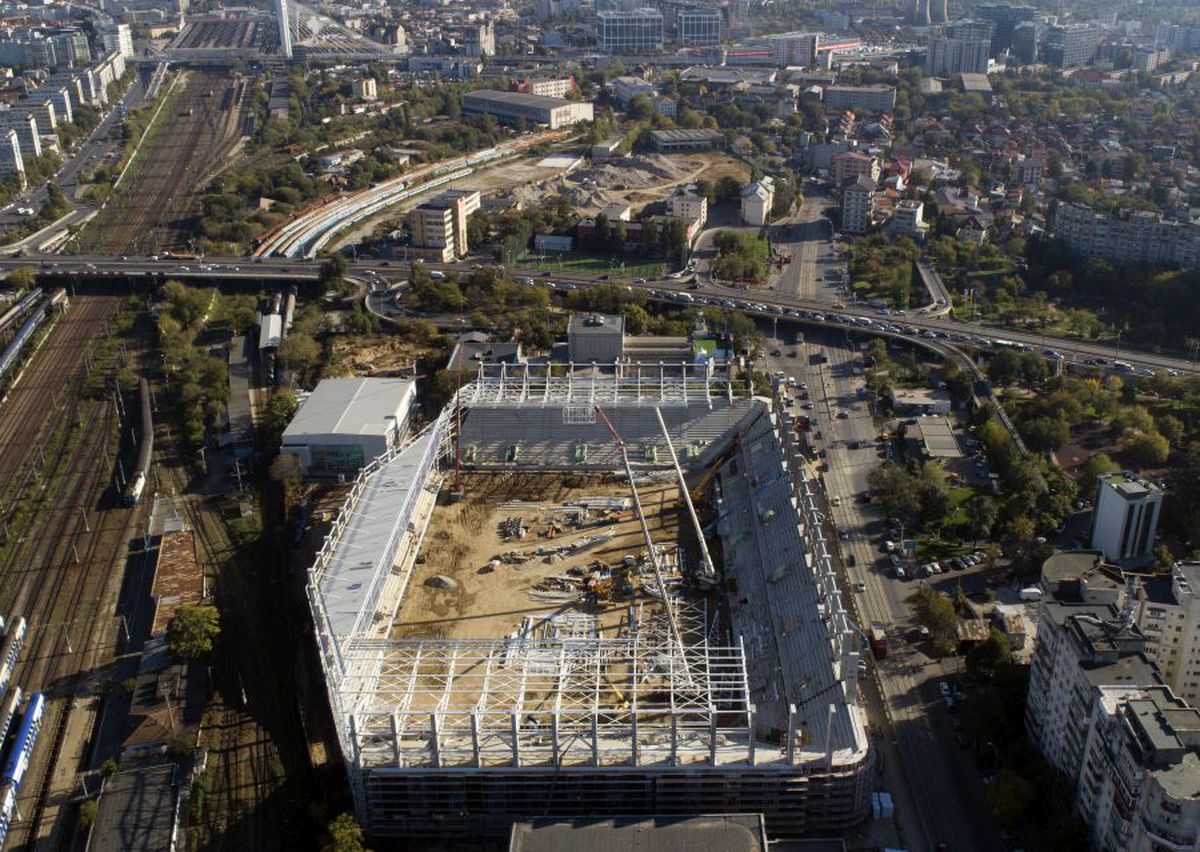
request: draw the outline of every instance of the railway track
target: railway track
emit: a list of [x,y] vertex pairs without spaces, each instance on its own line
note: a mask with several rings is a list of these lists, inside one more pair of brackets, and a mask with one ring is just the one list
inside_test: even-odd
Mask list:
[[[239,135],[241,99],[224,96],[236,84],[225,69],[187,70],[179,97],[171,109],[173,113],[158,117],[168,125],[144,145],[138,156],[137,171],[131,174],[136,186],[117,192],[80,238],[79,243],[90,250],[108,254],[147,254],[190,248],[187,221],[195,212],[198,188],[222,164]],[[235,107],[231,112],[224,109],[227,99]]]
[[[222,613],[221,630],[213,668],[214,696],[206,711],[207,724],[201,735],[209,753],[204,818],[198,827],[197,847],[209,850],[271,850],[283,848],[275,809],[270,799],[283,779],[279,777],[280,755],[271,735],[247,709],[246,702],[248,688],[253,695],[254,673],[241,671],[238,661],[246,642],[267,641],[242,631],[233,598],[238,593],[223,578],[243,568],[233,563],[235,549],[223,522],[200,497],[177,497],[196,539],[197,552],[208,574],[217,578],[216,596]],[[159,462],[160,487],[183,491],[187,461],[180,455],[170,463]]]
[[[89,398],[83,392],[91,359],[118,303],[114,297],[83,297],[53,328],[23,377],[0,408],[0,478],[8,504],[5,519],[10,538],[0,559],[0,605],[26,615],[31,631],[16,672],[16,681],[27,689],[42,689],[48,697],[42,743],[34,754],[18,808],[25,817],[9,834],[9,848],[32,848],[37,840],[55,836],[57,827],[48,817],[49,793],[73,704],[100,683],[85,674],[109,660],[115,648],[115,625],[105,617],[113,583],[122,574],[111,570],[124,554],[137,514],[119,508],[119,495],[111,486],[111,472],[119,447],[116,409],[108,399]],[[34,511],[14,519],[23,501],[33,505]]]

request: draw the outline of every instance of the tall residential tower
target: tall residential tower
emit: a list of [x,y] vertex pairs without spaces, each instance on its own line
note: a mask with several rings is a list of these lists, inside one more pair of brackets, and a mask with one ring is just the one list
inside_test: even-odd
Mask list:
[[293,53],[288,8],[288,0],[276,0],[276,12],[279,30],[279,44],[280,54],[288,59],[292,58]]

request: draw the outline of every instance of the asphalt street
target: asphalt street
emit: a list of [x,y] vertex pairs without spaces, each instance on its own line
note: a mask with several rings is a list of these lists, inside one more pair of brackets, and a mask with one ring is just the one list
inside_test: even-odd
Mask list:
[[[878,463],[876,439],[879,429],[865,400],[858,395],[864,380],[854,372],[855,354],[847,334],[837,332],[811,337],[803,344],[779,341],[779,356],[765,358],[765,368],[807,384],[808,400],[795,400],[815,420],[813,450],[823,451],[828,470],[821,474],[833,525],[837,529],[843,576],[848,602],[865,631],[876,623],[884,625],[890,638],[888,657],[872,664],[874,689],[869,691],[868,710],[873,730],[881,733],[884,784],[896,797],[898,825],[909,849],[936,849],[941,842],[950,850],[1002,851],[1001,834],[990,812],[981,779],[957,741],[952,718],[942,701],[938,681],[954,679],[958,666],[956,657],[945,664],[927,657],[907,639],[917,629],[906,600],[916,588],[885,573],[881,548],[885,521],[870,504],[860,503],[860,495],[867,490],[867,474]],[[828,363],[815,363],[822,348],[828,356]]]

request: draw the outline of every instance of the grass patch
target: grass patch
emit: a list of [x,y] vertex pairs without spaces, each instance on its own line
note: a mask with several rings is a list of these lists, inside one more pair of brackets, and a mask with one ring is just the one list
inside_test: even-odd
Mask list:
[[623,259],[589,255],[566,254],[561,256],[530,259],[531,267],[543,270],[597,274],[609,273],[613,278],[630,278],[639,277],[650,278],[659,277],[663,274],[664,264],[660,261],[650,261],[627,258]]
[[919,564],[933,561],[937,561],[963,555],[972,552],[972,548],[964,544],[925,537],[917,539],[916,560]]

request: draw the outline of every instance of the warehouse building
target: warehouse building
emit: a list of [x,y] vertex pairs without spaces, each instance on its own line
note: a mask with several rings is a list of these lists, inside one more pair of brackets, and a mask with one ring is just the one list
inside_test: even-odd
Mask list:
[[396,378],[324,379],[301,406],[283,434],[281,451],[297,455],[303,475],[330,476],[353,474],[397,445],[407,432],[416,395],[415,383]]
[[522,93],[496,90],[478,90],[462,94],[462,106],[465,113],[490,115],[502,121],[513,122],[523,120],[529,124],[547,125],[551,130],[593,119],[593,105],[589,103]]
[[709,129],[674,129],[650,131],[651,140],[655,149],[663,153],[689,153],[719,150],[725,148],[725,137],[720,131]]

